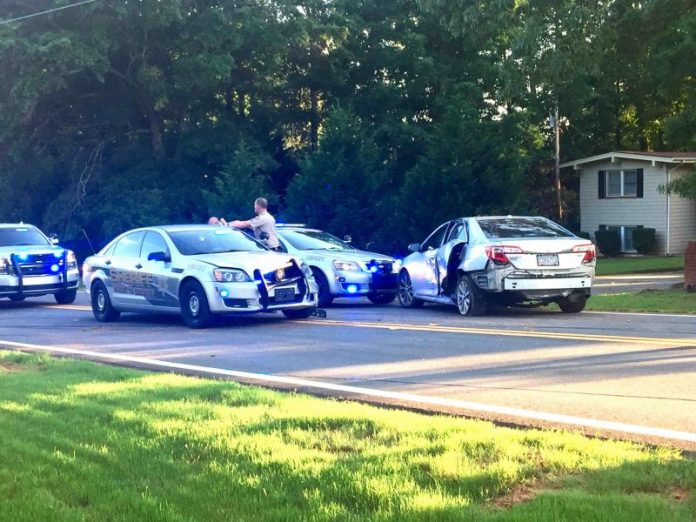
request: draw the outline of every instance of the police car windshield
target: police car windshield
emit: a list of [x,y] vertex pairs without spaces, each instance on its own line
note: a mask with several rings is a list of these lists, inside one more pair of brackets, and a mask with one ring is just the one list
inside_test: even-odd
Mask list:
[[481,218],[477,219],[478,224],[488,239],[513,238],[561,238],[574,237],[574,235],[567,230],[553,222],[544,218],[522,218],[511,217],[507,218]]
[[261,251],[268,250],[254,239],[240,231],[217,227],[212,227],[192,230],[170,231],[168,234],[179,252],[183,255],[211,254],[233,252]]
[[283,230],[281,233],[282,238],[286,240],[295,248],[299,250],[356,250],[354,247],[332,235],[322,231],[302,230]]
[[50,242],[36,229],[32,227],[12,227],[10,228],[0,228],[0,247],[13,246],[21,246],[28,245],[45,246],[50,245]]

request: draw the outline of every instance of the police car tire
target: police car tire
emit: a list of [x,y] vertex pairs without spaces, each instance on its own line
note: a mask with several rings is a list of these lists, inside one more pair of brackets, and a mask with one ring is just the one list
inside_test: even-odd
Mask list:
[[331,295],[329,286],[326,277],[320,269],[313,267],[311,269],[316,282],[319,288],[318,295],[318,306],[323,308],[330,306],[333,301],[333,296]]
[[14,302],[20,302],[25,300],[25,296],[13,295],[8,297],[10,298],[9,299]]
[[[103,282],[97,281],[92,285],[91,296],[91,301],[93,313],[96,319],[100,322],[112,322],[118,320],[121,313],[112,306],[107,289]],[[103,309],[100,311],[98,304],[100,295],[103,295]]]
[[[183,286],[181,290],[180,297],[181,314],[185,324],[191,328],[196,329],[205,328],[210,325],[213,315],[210,311],[209,305],[205,291],[198,281],[188,281]],[[194,314],[191,309],[191,300],[194,299],[197,306],[197,313]]]
[[290,309],[282,311],[286,318],[291,319],[305,319],[309,318],[312,314],[315,308],[305,308],[303,309]]
[[383,294],[376,293],[374,294],[368,294],[368,298],[373,304],[380,305],[384,305],[392,303],[397,297],[397,294],[389,294],[381,293]]
[[54,294],[55,301],[59,304],[65,305],[66,304],[72,304],[76,299],[77,293],[77,289],[72,289],[74,290],[69,290],[61,292]]

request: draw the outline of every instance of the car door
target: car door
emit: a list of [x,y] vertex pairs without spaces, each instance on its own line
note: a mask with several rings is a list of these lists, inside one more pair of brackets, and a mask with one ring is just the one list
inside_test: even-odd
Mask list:
[[438,228],[421,244],[420,249],[419,269],[411,275],[413,290],[416,295],[433,297],[439,295],[439,283],[440,277],[438,265],[439,261],[439,257],[438,252],[443,243],[450,225],[450,221],[442,225]]
[[463,219],[458,219],[453,221],[448,229],[442,245],[439,247],[437,257],[438,280],[439,284],[438,290],[441,294],[448,272],[450,259],[453,251],[460,247],[468,241],[468,235],[466,223]]
[[135,288],[135,293],[142,298],[140,305],[151,310],[178,309],[179,305],[178,292],[178,274],[172,272],[172,261],[171,250],[166,240],[159,232],[150,230],[145,233],[140,253],[140,261],[135,267],[139,275],[138,283]]
[[119,309],[129,309],[138,308],[138,303],[144,299],[136,293],[140,276],[136,267],[140,262],[140,250],[145,235],[145,231],[136,231],[124,235],[115,246],[111,259],[110,276],[113,291],[112,298],[113,305]]

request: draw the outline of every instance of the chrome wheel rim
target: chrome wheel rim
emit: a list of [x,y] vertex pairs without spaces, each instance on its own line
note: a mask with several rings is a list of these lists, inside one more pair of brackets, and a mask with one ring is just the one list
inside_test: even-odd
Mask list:
[[96,304],[99,311],[102,312],[105,310],[106,304],[106,298],[103,291],[99,291],[97,294]]
[[197,316],[200,310],[200,301],[197,295],[195,294],[191,294],[189,298],[189,309],[190,313],[194,316]]
[[462,315],[467,315],[471,307],[471,293],[468,284],[465,279],[461,279],[458,284],[457,289],[457,304],[459,311]]
[[399,290],[399,297],[402,303],[408,305],[413,301],[413,292],[411,283],[409,275],[405,273],[400,277]]

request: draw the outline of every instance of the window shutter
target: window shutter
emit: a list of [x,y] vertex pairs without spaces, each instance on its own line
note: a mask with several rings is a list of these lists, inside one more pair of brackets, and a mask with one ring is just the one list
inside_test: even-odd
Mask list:
[[598,199],[606,199],[606,171],[600,170],[598,173]]
[[637,170],[637,198],[643,198],[644,190],[644,177],[643,172],[644,172],[642,168],[638,169]]

